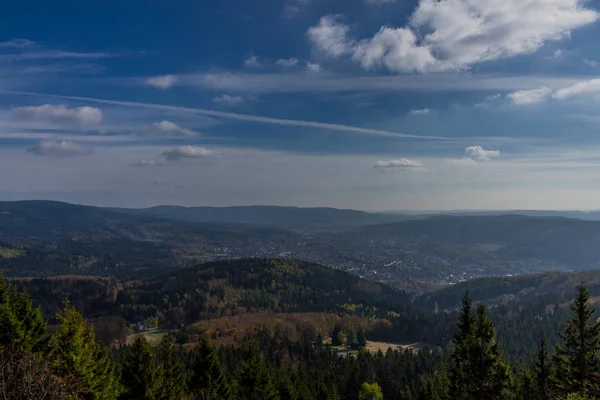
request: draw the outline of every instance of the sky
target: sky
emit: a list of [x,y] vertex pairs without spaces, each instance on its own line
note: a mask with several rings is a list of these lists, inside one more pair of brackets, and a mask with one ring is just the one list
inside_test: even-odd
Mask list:
[[222,206],[259,204],[332,207],[382,211],[403,210],[600,209],[600,2],[593,0],[172,0],[70,1],[18,0],[3,4],[0,20],[0,200],[46,199],[104,206],[143,207],[161,204]]

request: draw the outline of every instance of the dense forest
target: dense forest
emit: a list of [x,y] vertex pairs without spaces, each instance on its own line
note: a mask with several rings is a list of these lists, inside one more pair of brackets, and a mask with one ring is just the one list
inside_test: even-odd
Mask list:
[[531,362],[514,364],[506,357],[485,303],[475,305],[467,293],[463,296],[449,347],[373,353],[363,349],[367,340],[363,331],[346,339],[354,351],[343,356],[333,350],[340,338],[336,333],[337,325],[332,332],[318,332],[316,338],[304,337],[298,340],[260,328],[248,333],[235,345],[219,346],[213,345],[206,333],[201,333],[191,346],[180,346],[176,335],[166,334],[157,346],[151,346],[143,335],[137,335],[130,345],[113,348],[102,347],[96,340],[94,330],[72,305],[65,304],[56,316],[57,326],[50,331],[40,309],[34,307],[28,294],[2,279],[0,286],[0,395],[10,399],[346,399],[352,400],[379,399],[463,399],[467,400],[506,399],[592,399],[600,397],[600,322],[594,321],[588,288],[581,284],[559,335],[559,344],[552,350],[543,331],[538,332],[538,344],[531,352]]

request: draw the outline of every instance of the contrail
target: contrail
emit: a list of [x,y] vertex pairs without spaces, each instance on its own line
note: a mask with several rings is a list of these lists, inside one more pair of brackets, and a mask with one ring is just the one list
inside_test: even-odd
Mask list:
[[34,96],[83,101],[124,106],[166,110],[183,112],[236,120],[279,125],[305,127],[350,132],[368,135],[390,137],[422,139],[454,140],[448,137],[428,136],[423,136],[399,133],[390,131],[357,127],[339,124],[326,123],[311,121],[273,118],[205,109],[174,106],[159,104],[111,100],[95,98],[49,94],[22,91],[0,90],[0,93],[30,96]]

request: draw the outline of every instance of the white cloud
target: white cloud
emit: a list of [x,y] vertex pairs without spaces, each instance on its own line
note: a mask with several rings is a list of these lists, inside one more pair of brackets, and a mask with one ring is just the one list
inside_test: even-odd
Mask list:
[[284,6],[283,15],[287,18],[293,18],[302,13],[310,4],[312,0],[286,0]]
[[493,94],[495,95],[490,95],[486,97],[483,101],[475,104],[474,107],[477,108],[486,108],[491,106],[493,102],[494,102],[498,100],[503,96],[500,94]]
[[465,149],[465,151],[470,158],[476,161],[487,161],[492,158],[496,158],[500,156],[500,150],[484,150],[481,146],[477,145],[475,146],[470,146]]
[[157,165],[156,161],[150,160],[141,160],[133,164],[133,166],[140,167],[147,167]]
[[62,141],[39,141],[41,142],[26,151],[36,155],[45,156],[53,156],[58,157],[82,155],[90,154],[94,151],[81,145],[72,142]]
[[168,161],[176,161],[181,159],[190,158],[204,158],[218,156],[218,152],[208,149],[200,147],[192,146],[180,146],[180,147],[170,150],[163,152],[162,154],[166,159]]
[[409,112],[409,114],[414,115],[427,115],[431,113],[432,111],[431,109],[425,108],[423,109],[414,109]]
[[297,58],[295,58],[291,57],[293,58],[281,59],[276,60],[276,65],[277,65],[284,68],[289,68],[293,67],[297,65],[299,61]]
[[562,49],[557,49],[553,54],[551,58],[555,59],[559,59],[563,57],[565,53]]
[[585,64],[593,68],[596,68],[600,66],[600,62],[592,60],[586,59],[583,60]]
[[169,89],[177,83],[178,79],[175,75],[163,75],[149,78],[144,81],[146,85],[155,87],[161,89]]
[[244,66],[251,68],[258,68],[262,66],[262,65],[258,57],[254,55],[250,55],[244,59]]
[[385,67],[394,72],[419,72],[448,71],[465,69],[477,63],[511,57],[535,52],[548,41],[556,41],[569,37],[571,31],[594,22],[600,17],[598,12],[584,6],[584,0],[462,0],[421,0],[408,25],[403,27],[383,27],[372,38],[359,41],[349,38],[350,28],[341,22],[339,16],[324,16],[317,26],[309,28],[307,35],[317,48],[333,58],[349,54],[366,69]]
[[600,78],[578,83],[568,87],[564,88],[558,90],[554,93],[553,98],[559,100],[563,100],[574,96],[594,94],[600,94]]
[[7,48],[5,47],[16,48],[23,48],[33,46],[37,45],[36,44],[35,42],[25,39],[21,38],[14,38],[16,39],[7,40],[9,41],[0,42],[0,48],[2,47]]
[[333,57],[339,57],[351,51],[354,44],[348,37],[350,29],[348,26],[341,22],[341,16],[337,15],[329,15],[321,18],[318,25],[308,29],[307,36],[312,43],[322,52],[327,55]]
[[420,162],[404,158],[399,159],[384,161],[379,161],[373,165],[373,168],[386,171],[399,170],[409,170],[418,169],[424,166]]
[[213,102],[226,105],[233,106],[243,103],[244,99],[240,96],[233,96],[225,94],[213,98]]
[[12,112],[15,117],[21,120],[38,121],[51,123],[66,129],[87,129],[95,126],[101,123],[103,115],[100,109],[88,106],[75,108],[69,108],[65,105],[56,105],[47,104],[39,106],[13,107]]
[[321,69],[320,64],[316,63],[307,62],[306,65],[306,69],[310,72],[317,73],[321,71]]
[[528,105],[538,103],[543,101],[550,97],[552,90],[547,87],[543,87],[538,89],[524,90],[519,91],[506,95],[511,99],[514,104],[521,105]]
[[198,136],[199,134],[191,130],[183,128],[172,122],[164,120],[166,121],[157,122],[142,129],[137,133],[141,136],[187,136],[189,137],[194,136]]

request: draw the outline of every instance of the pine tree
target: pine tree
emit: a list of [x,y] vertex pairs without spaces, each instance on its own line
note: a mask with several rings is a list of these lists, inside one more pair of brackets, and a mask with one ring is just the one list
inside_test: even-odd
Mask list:
[[333,346],[340,346],[343,344],[341,338],[341,332],[342,332],[340,327],[336,325],[333,329],[332,333],[332,337],[331,342]]
[[497,340],[494,326],[487,313],[487,307],[483,304],[479,304],[476,312],[474,328],[474,336],[467,339],[468,344],[469,364],[467,369],[471,378],[468,386],[471,399],[486,400],[502,399],[510,384],[510,374],[508,364],[504,361],[501,349]]
[[159,362],[162,368],[162,383],[160,400],[178,400],[183,398],[186,387],[186,380],[185,367],[180,356],[177,351],[175,340],[171,334],[165,334],[158,349],[158,356]]
[[544,331],[541,331],[540,345],[537,354],[536,361],[534,367],[534,376],[536,388],[536,400],[550,400],[551,398],[550,386],[551,368],[549,361],[546,336]]
[[474,319],[472,311],[472,301],[467,290],[462,299],[462,305],[458,320],[457,327],[452,339],[453,351],[450,362],[449,379],[450,377],[450,392],[451,398],[456,400],[467,399],[467,385],[470,378],[467,368],[469,350],[468,346],[474,334]]
[[202,335],[199,341],[198,346],[195,352],[192,367],[192,378],[190,383],[190,387],[197,399],[208,400],[218,399],[221,400],[227,400],[232,397],[230,385],[226,378],[220,361],[216,351],[210,344],[208,337],[206,335]]
[[100,345],[96,342],[93,328],[87,325],[82,315],[71,306],[67,306],[56,316],[61,327],[50,338],[46,357],[51,361],[54,371],[60,376],[70,376],[74,381],[76,391],[81,398],[96,400],[102,400],[117,399],[120,388],[112,365],[105,350],[101,349]]
[[15,286],[8,284],[4,278],[0,274],[0,350],[6,347],[10,347],[17,351],[27,351],[40,350],[41,341],[46,331],[46,323],[39,308],[34,308],[31,301],[30,297],[26,292],[18,290]]
[[128,400],[154,400],[160,398],[161,392],[162,378],[160,370],[156,360],[153,348],[141,334],[135,338],[133,343],[128,350],[122,373],[122,380],[125,390],[122,398]]
[[598,372],[600,343],[600,322],[591,322],[592,317],[596,310],[588,305],[589,296],[588,287],[582,284],[577,287],[577,297],[571,305],[572,317],[564,326],[564,332],[560,334],[564,344],[564,348],[558,345],[553,360],[555,367],[554,387],[559,393],[566,394],[574,393],[596,397],[600,397],[600,376]]
[[361,347],[365,347],[367,344],[367,339],[365,335],[363,330],[360,330],[358,333],[358,345]]
[[255,342],[247,343],[244,351],[245,355],[244,359],[240,363],[237,372],[237,377],[239,385],[239,390],[235,399],[252,400],[280,400],[279,394],[272,380],[271,374],[259,353],[258,346]]

